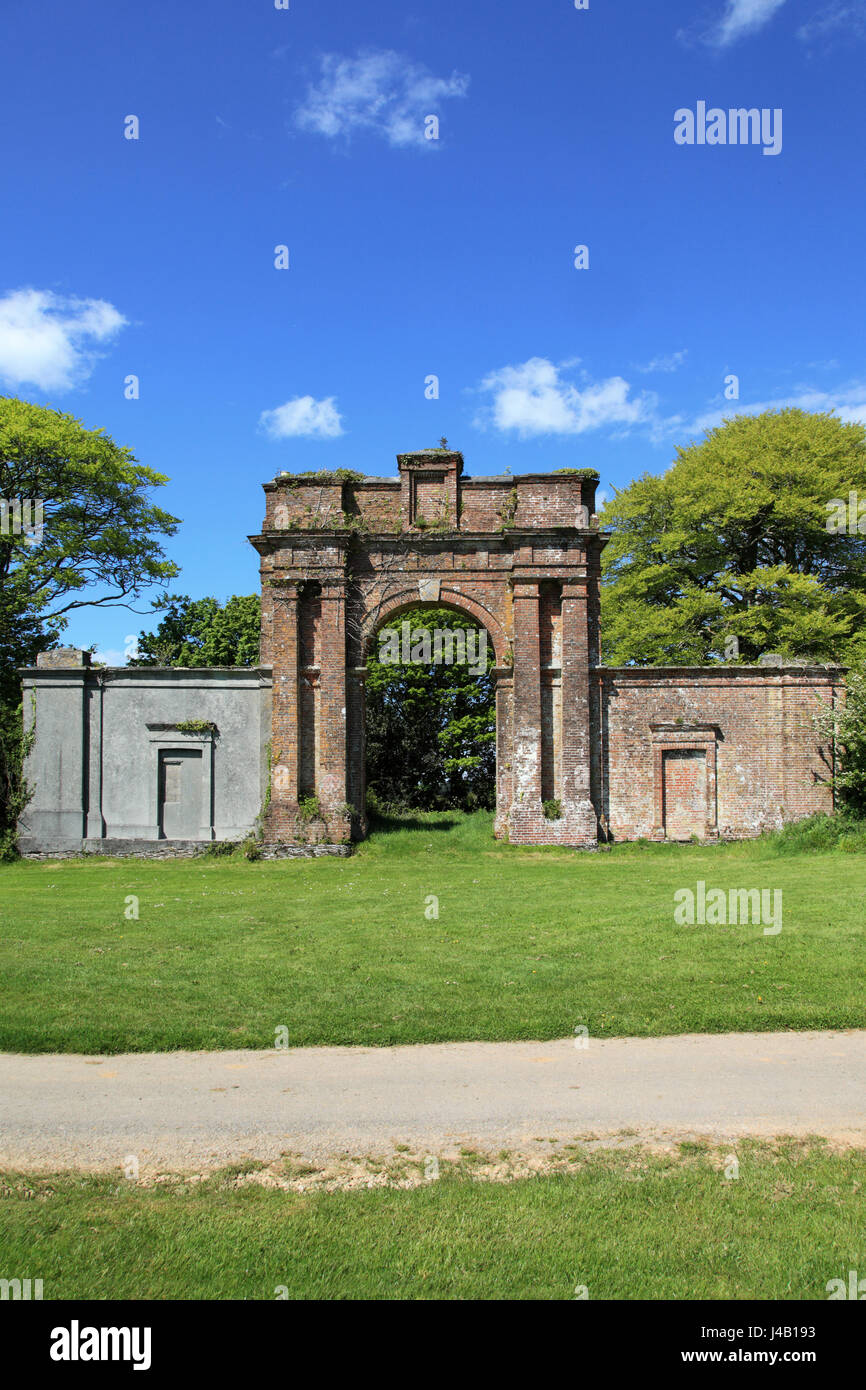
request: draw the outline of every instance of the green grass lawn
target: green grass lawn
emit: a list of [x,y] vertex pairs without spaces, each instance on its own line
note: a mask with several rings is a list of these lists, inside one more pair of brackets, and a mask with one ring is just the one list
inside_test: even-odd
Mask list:
[[[276,1028],[286,1027],[290,1045],[374,1044],[563,1037],[583,1023],[593,1036],[643,1036],[702,1031],[866,1027],[866,853],[796,848],[771,840],[723,846],[627,844],[599,853],[525,849],[492,842],[490,816],[419,815],[416,826],[374,836],[353,858],[249,862],[241,857],[159,862],[94,859],[0,865],[0,1048],[5,1050],[105,1052],[183,1048],[266,1048],[274,1045]],[[673,893],[702,879],[711,887],[781,889],[784,922],[779,936],[764,936],[761,926],[677,926]],[[138,920],[125,916],[131,895],[138,900]]]
[[739,1144],[740,1178],[724,1177],[725,1156],[683,1145],[684,1154],[653,1157],[635,1150],[574,1155],[574,1172],[501,1184],[475,1181],[463,1166],[419,1188],[300,1193],[252,1185],[238,1187],[232,1175],[215,1176],[195,1185],[176,1179],[148,1189],[114,1178],[69,1174],[47,1177],[0,1176],[0,1244],[4,1277],[42,1278],[44,1299],[274,1299],[281,1285],[291,1299],[572,1299],[581,1285],[592,1299],[827,1299],[827,1281],[866,1269],[866,1238],[862,1222],[866,1152],[830,1153],[821,1147],[792,1144],[775,1149],[755,1144]]

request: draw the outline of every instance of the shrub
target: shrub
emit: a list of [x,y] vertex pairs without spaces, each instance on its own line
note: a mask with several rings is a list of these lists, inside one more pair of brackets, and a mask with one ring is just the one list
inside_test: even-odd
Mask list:
[[848,677],[845,702],[834,709],[826,708],[817,721],[820,733],[826,738],[835,737],[838,761],[833,784],[842,806],[859,816],[866,816],[866,676],[861,672],[851,672]]
[[28,786],[23,771],[25,760],[35,738],[35,713],[30,729],[25,732],[22,726],[22,707],[0,709],[0,863],[18,858],[17,836],[19,819],[34,794]]
[[777,831],[768,832],[760,838],[779,854],[794,854],[806,852],[827,852],[839,848],[848,852],[866,852],[866,820],[844,811],[834,815],[820,813],[799,821],[790,822]]
[[298,814],[298,819],[302,824],[306,824],[310,822],[321,818],[321,810],[319,800],[315,794],[311,794],[300,798],[298,805],[299,809]]
[[215,841],[208,845],[203,852],[203,857],[215,858],[219,858],[233,855],[237,848],[237,842],[231,841]]

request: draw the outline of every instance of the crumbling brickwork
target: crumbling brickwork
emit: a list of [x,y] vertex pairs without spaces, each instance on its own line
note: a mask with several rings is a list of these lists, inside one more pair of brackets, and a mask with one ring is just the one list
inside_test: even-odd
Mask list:
[[[815,812],[833,810],[831,787],[833,749],[822,744],[813,722],[820,709],[837,703],[844,693],[843,675],[839,668],[796,666],[596,669],[602,715],[599,739],[600,788],[597,796],[604,824],[615,839],[749,836]],[[695,816],[694,779],[705,788],[705,815]],[[689,766],[676,766],[688,753],[704,755]]]
[[321,841],[341,844],[365,834],[364,683],[367,654],[378,630],[418,604],[450,606],[484,625],[495,653],[497,689],[497,795],[495,833],[518,843],[593,846],[601,836],[675,838],[747,835],[833,804],[827,781],[833,751],[820,748],[812,720],[819,701],[839,699],[843,674],[836,668],[603,669],[599,665],[600,558],[606,539],[593,512],[597,476],[590,470],[473,479],[464,476],[462,455],[443,448],[398,455],[398,478],[279,477],[265,485],[266,512],[262,533],[250,538],[262,558],[262,664],[273,668],[272,779],[264,836],[272,847]]
[[[420,603],[450,606],[485,626],[496,658],[498,724],[497,833],[523,843],[595,843],[597,817],[590,798],[590,700],[588,656],[594,645],[601,539],[594,511],[596,475],[587,469],[514,478],[465,478],[461,454],[444,449],[398,455],[398,479],[279,478],[265,486],[266,514],[262,533],[251,539],[262,557],[262,663],[273,667],[274,683],[271,798],[264,832],[273,844],[305,840],[311,833],[309,798],[316,798],[318,833],[337,843],[365,832],[364,678],[367,653],[379,628]],[[557,798],[563,807],[560,820],[546,820],[541,803]],[[563,621],[572,642],[563,672]],[[563,691],[571,693],[563,714]]]

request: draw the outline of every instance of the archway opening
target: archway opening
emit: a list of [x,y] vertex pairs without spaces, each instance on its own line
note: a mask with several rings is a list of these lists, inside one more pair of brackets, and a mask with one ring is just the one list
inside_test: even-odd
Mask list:
[[494,645],[486,629],[465,611],[430,603],[413,605],[385,617],[371,641],[367,655],[365,733],[367,808],[372,817],[399,819],[418,811],[473,811],[494,809],[496,798],[496,714]]

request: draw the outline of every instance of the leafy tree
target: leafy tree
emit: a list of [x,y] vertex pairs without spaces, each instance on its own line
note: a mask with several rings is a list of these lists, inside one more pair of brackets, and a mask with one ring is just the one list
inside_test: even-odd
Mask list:
[[767,650],[819,660],[855,661],[864,654],[863,620],[866,615],[866,534],[835,534],[828,529],[828,505],[834,498],[847,500],[852,489],[866,501],[866,429],[830,415],[789,409],[730,419],[708,433],[703,441],[678,449],[676,462],[661,476],[643,475],[617,494],[602,513],[602,524],[614,531],[603,558],[602,620],[605,660],[611,664],[702,664],[727,656],[750,663]]
[[838,761],[834,781],[834,788],[841,804],[856,816],[866,816],[866,677],[862,670],[851,672],[847,678],[846,700],[834,709],[825,706],[818,719],[819,732],[828,742],[835,737]]
[[0,534],[0,632],[17,623],[35,626],[55,637],[67,623],[69,612],[82,607],[130,607],[144,589],[177,576],[179,568],[164,556],[161,539],[177,532],[178,520],[149,502],[149,491],[167,481],[167,477],[137,463],[130,449],[116,444],[102,429],[87,430],[74,416],[12,398],[0,398],[0,498],[40,500],[44,512],[39,536]]
[[175,596],[163,602],[165,612],[155,632],[141,632],[138,643],[138,657],[129,661],[132,666],[170,666],[191,667],[214,666],[248,666],[257,664],[259,657],[260,623],[260,601],[257,595],[231,597],[224,606],[213,596],[195,600],[187,596]]
[[33,794],[24,777],[24,761],[33,741],[34,731],[32,719],[28,721],[29,726],[25,730],[22,719],[22,704],[0,706],[0,863],[18,857],[17,842],[17,823]]
[[0,842],[9,851],[26,791],[20,778],[24,748],[18,667],[34,663],[38,652],[56,644],[72,610],[84,607],[131,606],[143,589],[175,577],[179,568],[164,556],[161,540],[177,531],[177,519],[150,503],[149,492],[166,481],[165,476],[138,464],[130,449],[116,444],[102,429],[89,430],[71,415],[9,397],[0,397],[0,712]]
[[[487,671],[479,677],[466,665],[380,662],[378,645],[369,654],[367,666],[367,783],[379,804],[410,808],[470,810],[495,804],[495,701],[492,648],[487,644]],[[447,609],[418,608],[405,612],[395,627],[408,620],[413,634],[446,630],[478,631],[477,626],[464,616]]]

